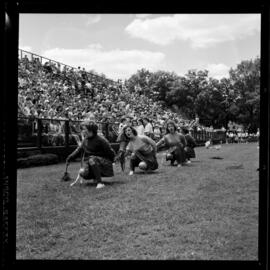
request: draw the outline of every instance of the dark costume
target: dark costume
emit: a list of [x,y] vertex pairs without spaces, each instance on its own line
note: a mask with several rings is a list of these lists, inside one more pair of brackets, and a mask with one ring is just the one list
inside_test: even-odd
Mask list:
[[118,135],[116,142],[119,142],[119,148],[115,161],[119,161],[121,165],[122,171],[126,170],[125,169],[125,158],[126,146],[127,146],[129,141],[128,140],[125,136],[124,133],[123,128],[122,130]]
[[80,153],[84,152],[84,171],[79,175],[85,179],[93,179],[97,181],[97,182],[101,182],[101,177],[111,177],[114,175],[112,163],[114,162],[115,153],[109,144],[108,141],[98,135],[94,135],[96,136],[89,138],[85,138],[80,146],[78,146],[76,150],[70,155],[70,159],[74,159]]
[[188,159],[197,157],[196,156],[194,149],[196,147],[196,143],[194,138],[189,134],[186,134],[185,137],[187,144],[185,150],[186,148],[186,158]]

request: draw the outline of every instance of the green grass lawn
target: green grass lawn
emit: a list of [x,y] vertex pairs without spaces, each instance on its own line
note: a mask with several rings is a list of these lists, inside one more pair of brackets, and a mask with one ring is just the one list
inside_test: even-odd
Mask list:
[[[244,144],[223,145],[220,150],[200,148],[196,149],[197,157],[192,164],[180,168],[167,166],[162,159],[162,153],[159,154],[159,169],[150,175],[138,172],[129,178],[128,170],[123,174],[117,164],[115,167],[115,177],[104,179],[107,183],[104,189],[97,190],[91,182],[70,187],[70,182],[60,182],[65,169],[65,164],[23,169],[17,171],[17,259],[154,259],[205,260],[257,260],[258,246],[258,183],[259,177],[257,173],[259,154],[256,143]],[[71,164],[69,170],[71,176],[75,178],[80,165],[76,162]],[[211,159],[218,156],[224,159]]]

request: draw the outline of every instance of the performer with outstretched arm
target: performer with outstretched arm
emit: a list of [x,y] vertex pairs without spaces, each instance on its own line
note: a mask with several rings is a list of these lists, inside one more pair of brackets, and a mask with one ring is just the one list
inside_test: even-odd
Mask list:
[[97,135],[98,127],[94,122],[87,121],[82,124],[82,130],[84,137],[83,141],[79,144],[76,150],[67,157],[66,162],[69,163],[73,159],[74,159],[83,151],[84,151],[86,159],[85,165],[80,172],[80,176],[85,179],[94,179],[97,183],[97,189],[102,188],[105,186],[102,182],[101,177],[111,177],[114,175],[112,162],[114,162],[115,152],[111,147],[107,140]]

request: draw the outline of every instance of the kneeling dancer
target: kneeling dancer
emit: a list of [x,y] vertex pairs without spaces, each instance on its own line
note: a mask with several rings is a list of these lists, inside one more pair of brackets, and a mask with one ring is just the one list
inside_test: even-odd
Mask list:
[[186,159],[185,151],[184,148],[185,148],[187,143],[186,142],[185,136],[177,132],[177,128],[174,122],[172,121],[168,121],[167,126],[167,134],[157,143],[157,147],[165,146],[168,150],[167,154],[166,155],[166,160],[170,160],[171,164],[171,166],[173,166],[175,161],[177,161],[177,166],[180,167],[185,163]]
[[182,129],[182,133],[185,134],[185,137],[187,144],[185,148],[186,156],[188,165],[190,163],[191,163],[190,159],[193,158],[197,157],[196,156],[194,148],[196,147],[196,142],[194,138],[191,135],[188,129],[184,127]]
[[102,188],[105,186],[102,182],[101,177],[110,177],[114,176],[113,168],[112,164],[114,160],[115,154],[114,150],[111,147],[107,140],[97,135],[98,127],[94,122],[86,122],[82,124],[82,130],[84,137],[82,143],[78,146],[76,150],[67,157],[66,161],[68,164],[71,160],[76,158],[80,153],[84,152],[86,156],[84,166],[80,171],[80,176],[87,180],[94,179],[97,184],[97,188]]
[[145,170],[155,170],[158,168],[158,164],[156,156],[157,149],[156,144],[152,139],[147,136],[143,135],[138,135],[136,130],[132,127],[130,126],[126,126],[123,131],[124,135],[128,142],[128,146],[127,144],[126,151],[127,155],[131,153],[130,166],[130,171],[129,175],[133,175],[134,171],[138,165],[140,169]]

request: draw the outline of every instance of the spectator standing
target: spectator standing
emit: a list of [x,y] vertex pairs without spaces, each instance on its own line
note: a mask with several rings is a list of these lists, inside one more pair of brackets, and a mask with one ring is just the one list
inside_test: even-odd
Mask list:
[[140,135],[144,135],[144,129],[143,120],[142,119],[138,119],[138,125],[136,129],[136,130],[139,136]]
[[145,135],[151,138],[152,140],[154,136],[153,137],[154,133],[153,135],[153,129],[152,125],[149,120],[148,118],[144,118],[145,129],[144,130],[144,135]]
[[154,130],[154,138],[156,141],[161,139],[161,133],[160,126],[156,125],[155,125]]
[[127,121],[126,122],[126,118],[122,118],[120,122],[118,130],[118,134],[121,134],[122,131],[125,126]]

